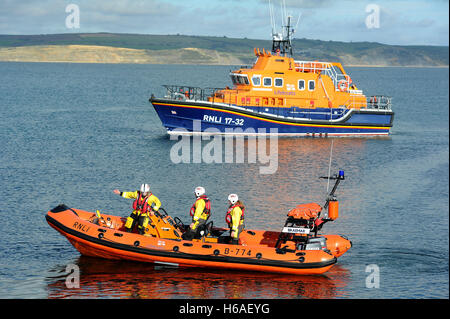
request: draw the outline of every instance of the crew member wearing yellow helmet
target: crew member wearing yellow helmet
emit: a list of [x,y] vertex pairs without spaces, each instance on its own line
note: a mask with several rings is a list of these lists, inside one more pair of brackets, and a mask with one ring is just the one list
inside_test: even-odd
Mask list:
[[201,226],[205,225],[210,216],[211,212],[211,206],[209,198],[205,195],[205,191],[204,187],[199,186],[195,188],[194,193],[196,200],[192,206],[190,210],[190,214],[192,217],[192,222],[189,227],[189,228],[183,235],[183,239],[187,240],[191,240],[195,237],[198,236]]
[[229,206],[228,211],[227,211],[225,219],[230,229],[231,244],[238,244],[239,238],[240,233],[244,230],[244,217],[245,207],[239,199],[237,194],[231,194],[228,196]]
[[154,212],[157,212],[161,206],[161,202],[155,195],[150,192],[150,188],[149,184],[142,184],[139,190],[132,192],[122,192],[117,189],[113,191],[116,194],[129,199],[136,199],[133,203],[133,211],[126,221],[125,227],[128,232],[132,232],[135,225],[138,224],[138,230],[140,234],[144,234],[149,222],[149,219],[154,216]]

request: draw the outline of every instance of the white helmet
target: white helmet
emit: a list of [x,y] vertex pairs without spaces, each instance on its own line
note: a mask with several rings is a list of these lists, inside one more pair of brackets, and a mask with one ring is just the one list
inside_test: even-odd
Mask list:
[[231,203],[232,204],[234,205],[238,200],[239,199],[237,194],[230,194],[228,197],[228,199]]
[[142,184],[140,188],[140,192],[142,193],[146,193],[150,192],[150,185],[148,184]]
[[205,194],[205,189],[203,187],[199,186],[195,188],[194,193],[196,197],[197,197],[201,196]]

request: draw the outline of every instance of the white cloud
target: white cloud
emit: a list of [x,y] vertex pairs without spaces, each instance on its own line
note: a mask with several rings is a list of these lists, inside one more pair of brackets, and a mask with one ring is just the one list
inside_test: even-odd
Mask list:
[[[261,39],[270,39],[271,28],[269,15],[268,0],[248,0],[244,1],[234,0],[138,0],[27,0],[0,0],[0,34],[34,34],[74,32],[65,28],[65,6],[73,2],[80,7],[81,28],[75,32],[106,32],[129,33],[209,35]],[[293,15],[293,23],[297,23],[297,16],[301,14],[300,23],[295,37],[342,41],[373,41],[392,44],[435,44],[448,45],[448,2],[419,0],[403,1],[393,1],[379,0],[375,1],[325,0],[286,0],[287,12]],[[366,5],[373,2],[381,6],[381,28],[376,30],[368,30],[364,23],[367,14],[365,10]],[[277,24],[280,25],[280,0],[272,0],[276,15]]]

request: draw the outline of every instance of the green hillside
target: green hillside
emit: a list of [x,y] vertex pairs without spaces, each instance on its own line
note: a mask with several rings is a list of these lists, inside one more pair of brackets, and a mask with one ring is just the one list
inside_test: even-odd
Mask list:
[[[71,34],[31,35],[0,35],[0,61],[11,59],[10,55],[16,51],[10,49],[8,58],[3,57],[6,48],[14,49],[35,46],[66,46],[71,45],[94,46],[100,46],[141,50],[150,56],[159,55],[158,51],[166,55],[181,49],[190,48],[201,49],[205,52],[225,54],[244,63],[250,63],[254,60],[253,47],[271,49],[271,40],[240,39],[221,37],[191,36],[179,35],[152,35],[130,34],[96,33]],[[305,39],[293,39],[294,55],[296,59],[321,60],[335,61],[350,65],[414,66],[448,66],[449,46],[398,46],[367,42],[354,42],[350,43],[333,41],[325,41]],[[182,55],[178,55],[166,63],[177,63],[176,57]],[[182,64],[187,61],[177,61]],[[195,58],[191,63],[196,63]]]

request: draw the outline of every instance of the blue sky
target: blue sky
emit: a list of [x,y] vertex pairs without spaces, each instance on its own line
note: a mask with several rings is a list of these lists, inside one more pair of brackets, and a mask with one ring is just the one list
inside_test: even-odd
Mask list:
[[[153,34],[173,34],[223,36],[238,38],[271,39],[271,29],[269,11],[269,0],[76,0],[0,0],[0,34],[42,34],[80,32],[107,32]],[[292,15],[295,24],[300,14],[300,18],[295,37],[300,38],[353,42],[364,41],[406,45],[448,45],[449,31],[449,2],[445,0],[400,0],[396,1],[380,0],[285,0],[287,12]],[[68,15],[65,11],[66,6],[71,3],[78,5],[80,12],[80,29],[67,29],[65,22]],[[374,3],[379,9],[379,28],[368,28],[365,22],[368,14],[365,7]],[[272,0],[276,21],[280,23],[280,4],[283,0]]]

